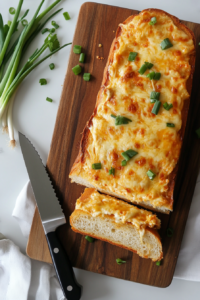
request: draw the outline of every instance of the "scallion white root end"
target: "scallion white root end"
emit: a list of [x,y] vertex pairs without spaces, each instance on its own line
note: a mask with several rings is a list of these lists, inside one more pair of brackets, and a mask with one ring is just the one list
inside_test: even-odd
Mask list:
[[14,136],[13,119],[13,106],[16,93],[16,91],[11,98],[9,102],[8,107],[7,118],[8,130],[10,141],[10,145],[13,149],[16,145],[16,142]]

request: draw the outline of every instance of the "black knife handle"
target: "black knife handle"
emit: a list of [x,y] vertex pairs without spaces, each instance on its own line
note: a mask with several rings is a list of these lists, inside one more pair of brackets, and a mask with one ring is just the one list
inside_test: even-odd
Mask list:
[[52,259],[59,282],[63,291],[65,297],[69,300],[79,300],[81,296],[81,291],[82,287],[78,284],[75,278],[74,272],[68,257],[58,238],[57,237],[56,232],[50,232],[46,234],[46,236],[47,240]]

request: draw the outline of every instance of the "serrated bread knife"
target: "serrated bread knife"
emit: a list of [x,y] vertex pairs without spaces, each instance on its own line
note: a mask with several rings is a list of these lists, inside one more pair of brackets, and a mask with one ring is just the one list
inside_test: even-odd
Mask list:
[[34,194],[44,230],[52,259],[57,275],[59,281],[65,297],[69,300],[79,300],[81,296],[81,286],[77,282],[75,278],[74,272],[68,257],[57,236],[55,230],[60,226],[66,223],[65,217],[62,210],[57,198],[50,179],[39,155],[31,143],[24,135],[19,132],[19,139],[23,156],[30,180]]

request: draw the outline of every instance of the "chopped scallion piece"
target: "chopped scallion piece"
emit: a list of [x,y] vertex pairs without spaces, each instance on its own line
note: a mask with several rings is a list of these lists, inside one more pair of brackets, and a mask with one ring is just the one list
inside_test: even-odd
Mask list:
[[155,103],[156,101],[156,99],[150,99],[151,104],[152,103]]
[[173,229],[169,227],[168,229],[167,227],[167,235],[168,237],[172,237],[174,233],[174,230]]
[[116,261],[118,265],[120,265],[125,263],[127,262],[119,258],[117,258]]
[[122,155],[125,159],[127,161],[128,161],[132,158],[125,152],[123,152]]
[[153,171],[149,170],[148,169],[147,175],[151,181],[152,180],[154,179],[156,175]]
[[94,238],[93,238],[89,236],[85,236],[85,238],[88,242],[93,243],[94,242]]
[[81,73],[82,69],[79,65],[76,65],[76,66],[72,68],[73,73],[76,75],[79,75],[77,74]]
[[159,80],[161,76],[161,73],[160,72],[156,72],[154,78],[154,80]]
[[52,62],[49,66],[49,67],[52,71],[55,67],[55,64],[53,63]]
[[167,38],[163,40],[160,45],[162,50],[165,50],[171,47],[173,47],[173,45],[168,38]]
[[116,126],[126,124],[130,124],[128,123],[133,121],[125,117],[118,115],[120,116],[116,116],[115,123]]
[[42,78],[42,79],[39,80],[39,83],[42,85],[46,85],[47,84],[47,80]]
[[79,62],[82,63],[84,63],[85,59],[85,53],[81,53],[79,58]]
[[148,68],[146,64],[143,64],[140,68],[138,72],[142,75],[145,73]]
[[90,81],[91,75],[90,73],[84,73],[83,76],[84,81]]
[[55,28],[51,28],[49,31],[51,32],[49,33],[54,33],[55,32]]
[[169,127],[175,127],[175,124],[171,123],[166,123],[166,126]]
[[74,53],[76,54],[80,54],[81,52],[81,46],[79,45],[74,45],[73,50]]
[[168,111],[173,107],[173,104],[168,104],[166,101],[163,105],[164,109]]
[[145,62],[145,64],[146,64],[148,69],[151,69],[153,66],[153,64],[148,62]]
[[111,115],[112,118],[116,118],[118,117],[112,114]]
[[27,25],[28,25],[28,21],[25,19],[24,18],[21,22],[24,27]]
[[200,137],[200,128],[195,131],[199,139]]
[[95,170],[101,169],[101,163],[95,163],[93,164],[92,165],[92,169],[96,169]]
[[158,100],[156,100],[156,101],[151,112],[156,115],[158,114],[161,104],[162,103]]
[[71,19],[68,12],[64,12],[63,15],[65,19],[66,20],[70,20]]
[[161,261],[157,261],[156,264],[158,266],[162,265],[161,264]]
[[12,15],[13,15],[17,12],[16,11],[14,7],[10,7],[9,9],[9,13]]
[[46,101],[51,102],[52,102],[54,101],[50,98],[48,97],[47,96]]
[[49,30],[48,28],[44,28],[41,32],[43,34],[50,31]]
[[122,153],[122,156],[126,159],[124,160],[128,161],[133,157],[139,153],[134,150],[130,149]]
[[148,23],[151,25],[155,25],[157,21],[156,17],[152,17],[150,22]]
[[152,91],[150,95],[150,99],[152,99],[159,100],[160,96],[160,92]]
[[128,59],[128,61],[134,61],[138,53],[136,52],[130,52]]
[[121,163],[122,166],[126,166],[127,162],[126,160],[123,160]]
[[109,171],[109,175],[113,175],[114,177],[115,173],[115,169],[111,167],[111,169]]
[[154,79],[155,75],[155,72],[153,71],[149,73],[145,76],[147,77],[151,80]]
[[59,25],[54,21],[51,22],[52,26],[54,26],[57,30],[59,27]]

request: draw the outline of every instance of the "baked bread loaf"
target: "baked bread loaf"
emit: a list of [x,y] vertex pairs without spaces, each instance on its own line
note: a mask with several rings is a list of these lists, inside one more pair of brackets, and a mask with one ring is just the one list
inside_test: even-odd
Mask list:
[[88,187],[77,201],[75,210],[70,217],[70,222],[73,231],[99,239],[110,243],[134,252],[145,258],[150,258],[154,261],[161,260],[163,256],[160,237],[157,231],[160,227],[160,220],[150,212],[136,207],[132,205],[128,204],[121,200],[117,200],[113,197],[98,193],[95,189],[89,188]]
[[[193,32],[184,25],[175,17],[163,11],[155,9],[147,9],[136,15],[131,16],[118,27],[115,38],[111,47],[101,86],[94,111],[83,132],[79,153],[70,173],[71,181],[79,184],[95,188],[102,192],[160,212],[167,213],[173,210],[173,194],[180,153],[185,130],[189,106],[195,62],[195,40]],[[150,23],[153,17],[154,24]]]

